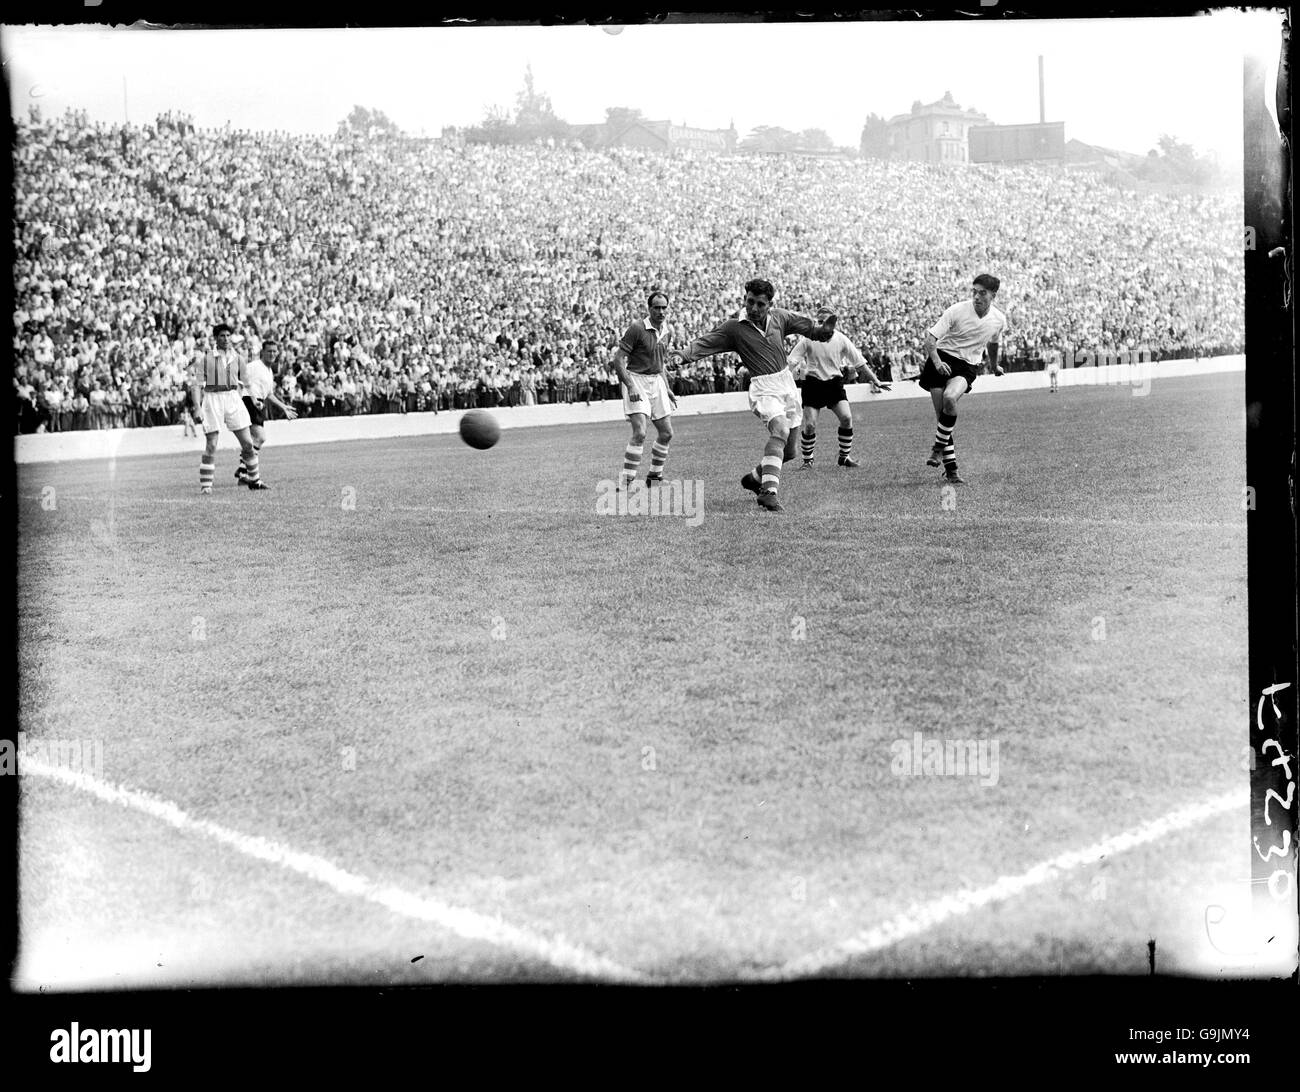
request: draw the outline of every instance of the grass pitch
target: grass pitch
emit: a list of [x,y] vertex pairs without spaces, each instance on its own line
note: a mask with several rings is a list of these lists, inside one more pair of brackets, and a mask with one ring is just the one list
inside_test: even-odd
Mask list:
[[[816,470],[782,475],[783,515],[763,513],[737,481],[762,453],[763,427],[750,416],[678,417],[666,476],[703,482],[703,518],[598,515],[598,487],[620,467],[626,425],[507,430],[494,450],[475,452],[453,436],[284,448],[274,423],[261,461],[268,494],[235,487],[233,456],[221,453],[214,496],[197,495],[197,455],[20,467],[19,603],[22,728],[32,738],[102,740],[104,779],[171,800],[192,815],[321,856],[355,873],[576,943],[662,981],[721,981],[779,966],[952,891],[979,886],[1236,787],[1242,810],[867,956],[848,958],[836,974],[1147,973],[1147,940],[1158,940],[1162,970],[1206,970],[1203,905],[1249,875],[1243,751],[1247,700],[1243,376],[1156,378],[1146,398],[1125,387],[971,394],[962,403],[955,437],[965,483],[953,495],[924,463],[935,429],[928,401],[856,405],[858,471],[834,467],[834,418],[823,413]],[[413,923],[58,784],[23,778],[20,983],[120,984],[255,981],[412,982],[563,977],[540,961]],[[894,759],[917,735],[996,746],[996,769],[983,776],[900,775]]]

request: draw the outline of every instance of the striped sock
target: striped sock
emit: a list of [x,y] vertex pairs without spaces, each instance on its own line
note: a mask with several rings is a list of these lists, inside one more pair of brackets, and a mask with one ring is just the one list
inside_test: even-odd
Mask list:
[[259,462],[256,449],[252,454],[244,458],[245,473],[245,481],[252,484],[256,484],[259,480]]
[[200,484],[202,492],[211,492],[212,488],[215,471],[215,456],[210,456],[205,453],[201,458],[199,476],[200,474]]
[[838,428],[838,449],[839,459],[843,460],[851,455],[853,439],[853,427],[851,426],[842,426]]
[[657,441],[652,446],[652,456],[649,474],[653,476],[662,476],[662,472],[665,464],[668,453],[668,441]]
[[951,445],[953,432],[956,420],[955,415],[940,414],[935,435],[935,448],[945,448]]
[[779,474],[782,461],[780,454],[774,455],[765,454],[760,464],[760,479],[763,492],[769,492],[776,493],[779,488]]
[[815,426],[806,426],[803,431],[801,440],[802,448],[802,458],[808,462],[813,461],[816,442],[816,431]]
[[955,415],[945,414],[940,414],[936,431],[935,446],[943,450],[943,459],[945,471],[954,472],[956,468],[955,448],[953,438],[956,420]]
[[624,463],[620,473],[620,487],[624,487],[636,478],[643,452],[644,445],[629,443],[625,450]]

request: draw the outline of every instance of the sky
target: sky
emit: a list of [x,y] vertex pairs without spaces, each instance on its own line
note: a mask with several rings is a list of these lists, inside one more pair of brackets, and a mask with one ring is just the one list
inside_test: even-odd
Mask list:
[[949,92],[962,107],[975,107],[999,125],[1039,120],[1037,57],[1044,56],[1046,120],[1064,121],[1066,138],[1143,154],[1166,132],[1229,163],[1241,161],[1242,55],[1247,50],[1276,61],[1281,12],[1256,11],[1174,19],[669,25],[299,30],[257,30],[4,26],[0,43],[14,117],[25,117],[29,103],[39,103],[46,118],[77,107],[97,120],[147,122],[170,108],[191,114],[198,126],[331,133],[356,104],[379,109],[410,134],[438,135],[444,125],[475,125],[493,105],[512,110],[528,65],[538,92],[548,95],[558,116],[572,123],[601,122],[609,105],[639,108],[647,117],[707,128],[735,126],[742,137],[758,125],[827,130],[836,144],[856,147],[868,112],[890,117]]

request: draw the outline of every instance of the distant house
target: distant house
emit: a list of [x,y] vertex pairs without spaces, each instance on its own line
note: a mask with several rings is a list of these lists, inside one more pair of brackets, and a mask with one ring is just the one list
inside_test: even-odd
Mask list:
[[890,158],[931,163],[969,163],[968,134],[972,126],[990,124],[987,116],[972,108],[964,109],[952,99],[951,92],[945,92],[943,98],[933,103],[923,105],[918,99],[907,114],[897,115],[887,121]]

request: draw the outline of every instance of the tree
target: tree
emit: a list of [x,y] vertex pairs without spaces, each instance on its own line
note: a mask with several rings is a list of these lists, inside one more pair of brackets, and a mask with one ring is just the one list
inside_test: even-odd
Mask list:
[[483,122],[467,131],[467,140],[494,143],[523,143],[548,139],[563,141],[571,135],[572,127],[555,114],[549,96],[537,91],[530,65],[526,67],[523,87],[516,97],[516,107],[513,117],[497,106],[489,108]]
[[831,137],[822,129],[809,129],[799,133],[795,139],[795,150],[808,151],[832,151],[835,146]]
[[515,124],[521,127],[543,127],[550,122],[557,120],[549,96],[536,92],[531,65],[526,66],[524,87],[516,96],[517,109],[515,117]]
[[482,123],[482,128],[491,131],[501,132],[508,129],[513,125],[509,113],[497,104],[488,107],[487,112]]
[[636,122],[646,120],[640,109],[620,106],[606,108],[606,128],[612,134],[616,134]]
[[739,145],[740,150],[776,153],[791,150],[797,135],[780,127],[762,125],[755,128]]
[[835,146],[831,137],[822,129],[809,129],[796,133],[780,127],[768,126],[758,126],[738,146],[743,150],[771,153],[818,152],[833,151]]
[[888,159],[890,152],[888,124],[884,118],[871,112],[866,118],[862,132],[860,143],[860,153],[865,158]]
[[1146,181],[1204,186],[1223,182],[1223,173],[1216,159],[1198,155],[1192,146],[1168,134],[1162,134],[1158,140],[1158,148],[1150,150],[1146,159],[1135,172]]
[[374,139],[390,139],[404,135],[399,127],[380,110],[367,108],[356,104],[349,115],[338,126],[338,137],[345,138],[351,136],[369,140]]

